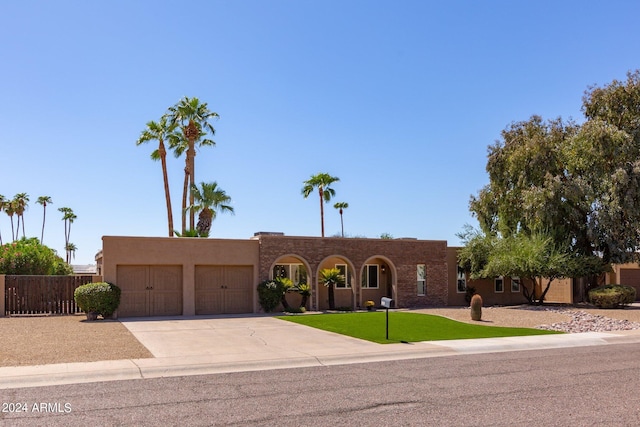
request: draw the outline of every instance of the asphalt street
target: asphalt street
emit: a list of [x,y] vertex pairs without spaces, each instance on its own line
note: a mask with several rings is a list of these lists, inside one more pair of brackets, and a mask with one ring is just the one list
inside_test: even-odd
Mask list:
[[[207,375],[50,386],[0,390],[3,410],[0,414],[0,426],[73,426],[77,425],[142,426],[174,425],[189,426],[227,425],[253,426],[357,425],[368,426],[399,425],[444,426],[640,426],[640,343],[477,354],[368,363]],[[17,413],[17,403],[26,409]]]

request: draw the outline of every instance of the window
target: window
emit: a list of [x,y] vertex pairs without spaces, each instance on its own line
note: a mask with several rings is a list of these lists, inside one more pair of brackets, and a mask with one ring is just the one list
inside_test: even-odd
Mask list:
[[426,265],[424,264],[418,264],[417,267],[417,295],[423,296],[426,295]]
[[502,276],[498,276],[500,277],[495,278],[494,285],[494,292],[496,293],[500,293],[504,292],[504,280]]
[[511,278],[511,292],[520,292],[520,278],[516,276]]
[[343,276],[345,280],[345,284],[338,284],[334,287],[338,289],[351,288],[352,279],[351,274],[346,264],[336,264],[335,267],[339,270],[341,275]]
[[366,264],[364,270],[362,278],[362,288],[379,288],[379,264]]
[[466,275],[465,271],[462,267],[458,266],[457,267],[457,292],[460,293],[465,293],[466,291]]
[[274,279],[279,277],[291,279],[295,287],[296,286],[301,283],[307,283],[307,274],[306,269],[303,264],[278,264],[274,266],[273,275]]

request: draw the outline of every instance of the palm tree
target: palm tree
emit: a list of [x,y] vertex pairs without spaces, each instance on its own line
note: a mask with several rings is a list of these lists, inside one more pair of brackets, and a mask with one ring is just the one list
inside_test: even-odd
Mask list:
[[152,160],[160,160],[161,162],[167,211],[169,236],[173,236],[173,232],[174,228],[169,186],[167,170],[165,141],[171,138],[177,127],[177,123],[169,124],[167,115],[163,115],[159,122],[151,121],[146,124],[147,128],[142,132],[139,138],[136,142],[137,146],[154,140],[158,140],[158,148],[151,153]]
[[324,213],[323,202],[330,202],[331,197],[335,195],[335,191],[329,187],[332,183],[339,181],[339,178],[333,177],[326,173],[321,173],[314,175],[312,175],[310,179],[304,182],[304,186],[302,190],[302,193],[305,199],[312,193],[315,188],[317,188],[319,193],[320,201],[321,225],[321,236],[324,237]]
[[334,204],[334,208],[338,209],[340,214],[341,222],[342,237],[344,238],[344,234],[343,217],[343,209],[345,209],[349,207],[348,203],[346,202],[338,202]]
[[[4,211],[5,204],[7,203],[7,199],[2,195],[0,195],[0,213]],[[1,234],[0,232],[0,246],[4,245],[3,244]]]
[[25,238],[24,213],[28,206],[29,198],[28,194],[24,193],[19,193],[14,196],[15,208],[15,213],[17,216],[17,222],[16,239],[17,239],[20,227],[20,220],[22,219],[23,238]]
[[225,192],[218,187],[217,182],[208,183],[200,182],[200,188],[194,185],[191,186],[191,194],[193,194],[195,203],[187,207],[192,213],[199,212],[199,219],[196,228],[200,237],[208,237],[211,229],[212,221],[216,218],[218,211],[225,212],[234,213],[234,208],[229,205],[231,198]]
[[75,258],[75,253],[77,250],[77,246],[74,244],[69,242],[65,245],[66,257],[66,263],[69,264],[72,256],[74,260]]
[[50,196],[41,196],[37,199],[36,203],[39,204],[43,206],[43,222],[42,227],[41,238],[40,242],[42,245],[43,241],[44,231],[45,227],[46,213],[46,207],[48,204],[52,204],[52,200]]
[[[195,148],[196,142],[204,135],[210,133],[215,136],[215,130],[208,120],[220,118],[218,114],[209,110],[206,103],[201,103],[197,97],[192,98],[184,97],[174,106],[169,108],[169,119],[171,124],[178,123],[181,129],[184,137],[188,145],[186,152],[186,163],[187,167],[185,172],[189,174],[189,179],[190,189],[195,183]],[[190,212],[190,228],[194,229],[194,211]],[[194,205],[194,194],[190,190],[189,205]],[[216,145],[212,140],[206,140],[208,145]],[[206,145],[200,142],[199,146]]]
[[11,221],[12,235],[12,241],[16,241],[16,234],[14,228],[13,215],[14,217],[16,205],[14,200],[9,201],[7,200],[4,204],[4,209],[5,213],[9,216]]
[[334,294],[334,289],[336,285],[343,285],[345,282],[345,277],[341,273],[339,269],[335,268],[328,268],[320,271],[319,277],[320,281],[323,285],[328,287],[328,291],[329,307],[331,310],[335,309]]
[[[69,243],[71,223],[77,218],[72,209],[67,207],[62,207],[57,210],[63,213],[63,219],[65,227],[65,250]],[[68,259],[67,262],[68,264]]]

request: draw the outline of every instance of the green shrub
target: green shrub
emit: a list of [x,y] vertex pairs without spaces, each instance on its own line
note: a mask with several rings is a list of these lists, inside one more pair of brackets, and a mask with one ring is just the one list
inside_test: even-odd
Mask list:
[[80,286],[74,291],[74,298],[79,307],[87,314],[92,313],[99,314],[106,318],[111,316],[119,306],[121,292],[120,288],[115,285],[105,282],[99,282],[95,283],[91,283]]
[[636,289],[630,286],[614,284],[604,285],[590,290],[588,294],[590,302],[599,308],[607,309],[616,308],[622,308],[634,302],[636,298]]
[[302,306],[297,308],[291,307],[289,307],[289,308],[285,310],[285,312],[292,313],[304,313],[306,312],[306,308]]
[[44,245],[41,245],[37,238],[23,238],[20,240],[0,246],[0,274],[13,275],[67,275],[72,274],[72,269],[64,260],[57,255],[56,251]]
[[267,280],[258,284],[257,290],[258,290],[259,303],[265,312],[271,312],[281,303],[285,290],[281,281],[271,280]]

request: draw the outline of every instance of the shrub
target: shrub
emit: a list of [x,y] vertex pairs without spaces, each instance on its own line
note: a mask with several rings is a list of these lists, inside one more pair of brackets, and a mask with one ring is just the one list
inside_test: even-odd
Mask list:
[[102,315],[105,318],[112,316],[119,305],[121,292],[120,288],[112,284],[105,282],[99,282],[95,283],[91,283],[80,286],[74,291],[74,298],[79,307],[87,314],[93,313]]
[[471,309],[471,319],[475,321],[479,321],[481,320],[482,310],[482,306],[483,302],[481,296],[478,294],[474,294],[471,299],[470,305]]
[[306,308],[302,306],[297,308],[293,307],[289,307],[289,308],[285,310],[285,312],[297,314],[306,312]]
[[273,280],[267,280],[258,284],[257,291],[258,289],[259,303],[265,312],[271,312],[280,304],[285,291],[282,282]]
[[614,308],[622,308],[634,302],[636,297],[636,291],[633,287],[624,285],[613,284],[609,285],[603,285],[590,290],[588,294],[590,302],[599,308],[607,309]]
[[0,246],[0,274],[15,275],[65,275],[72,274],[72,270],[70,266],[61,259],[53,249],[41,244],[37,238],[23,238],[20,240]]

